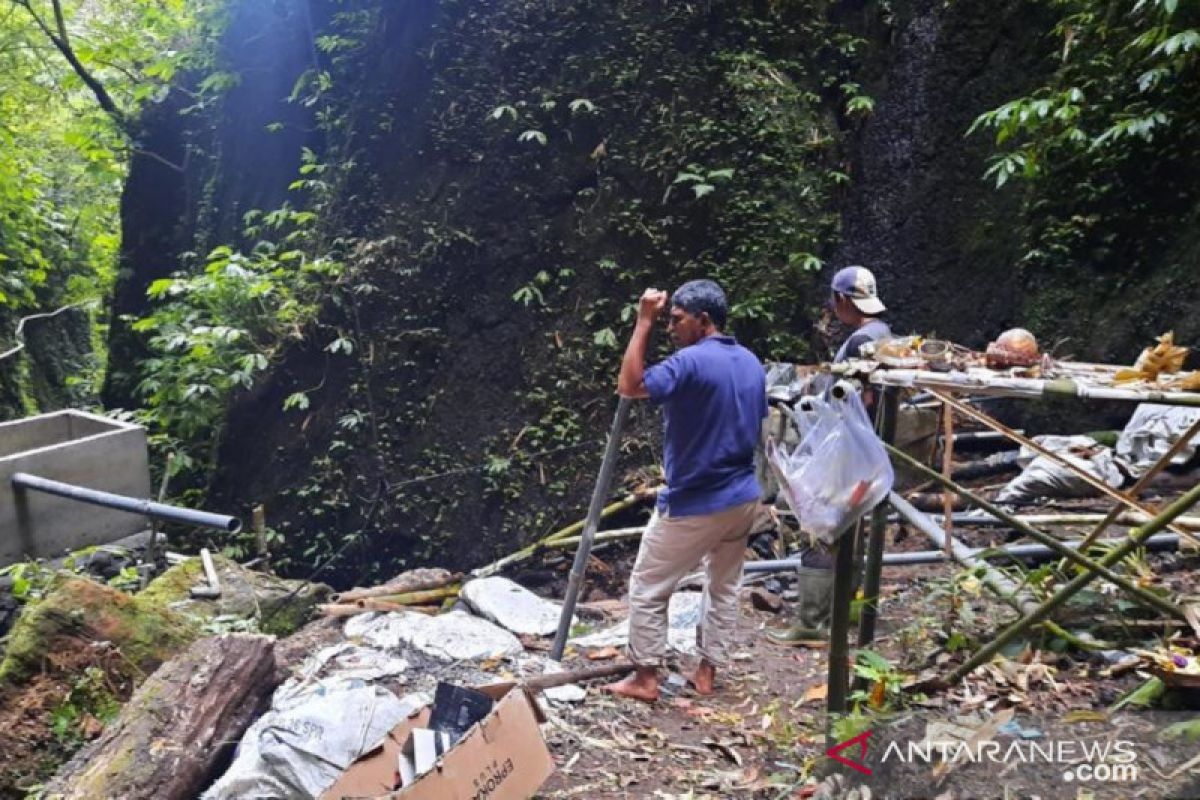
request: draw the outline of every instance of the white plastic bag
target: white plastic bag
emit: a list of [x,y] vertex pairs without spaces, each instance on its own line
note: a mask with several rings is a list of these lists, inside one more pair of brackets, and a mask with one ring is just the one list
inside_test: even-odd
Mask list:
[[776,447],[769,455],[786,484],[786,492],[802,528],[814,542],[830,546],[858,519],[886,497],[894,484],[894,473],[885,449],[875,434],[857,392],[849,390],[829,401],[815,401],[812,410],[797,412],[797,423],[802,432],[801,443],[789,454]]

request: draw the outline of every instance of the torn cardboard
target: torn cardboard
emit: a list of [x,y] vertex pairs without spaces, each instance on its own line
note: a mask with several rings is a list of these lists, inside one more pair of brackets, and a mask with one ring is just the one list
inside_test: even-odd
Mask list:
[[437,761],[433,769],[415,780],[410,786],[396,790],[401,753],[413,730],[428,726],[430,709],[426,706],[393,728],[380,745],[352,764],[322,796],[320,800],[341,800],[388,797],[397,800],[523,800],[536,792],[556,768],[539,728],[544,717],[534,698],[524,687],[506,683],[475,688],[498,700],[493,710]]

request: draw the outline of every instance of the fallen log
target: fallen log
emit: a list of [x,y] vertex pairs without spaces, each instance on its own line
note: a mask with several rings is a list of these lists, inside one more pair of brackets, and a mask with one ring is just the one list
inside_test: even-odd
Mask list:
[[259,635],[232,634],[198,640],[186,651],[161,666],[139,687],[113,723],[94,741],[63,766],[40,795],[47,800],[89,800],[106,797],[130,800],[179,800],[198,797],[276,687],[273,638]]
[[369,598],[397,595],[413,592],[437,589],[460,580],[462,576],[441,568],[427,569],[422,568],[409,571],[382,585],[366,588],[357,588],[331,596],[331,603],[348,603]]

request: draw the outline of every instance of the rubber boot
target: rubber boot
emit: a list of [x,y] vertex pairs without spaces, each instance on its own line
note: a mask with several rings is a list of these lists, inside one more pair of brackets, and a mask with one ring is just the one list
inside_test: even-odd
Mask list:
[[777,644],[787,646],[799,646],[805,643],[827,641],[829,634],[834,576],[833,570],[801,566],[797,568],[799,598],[793,610],[793,623],[789,628],[767,632],[767,638]]

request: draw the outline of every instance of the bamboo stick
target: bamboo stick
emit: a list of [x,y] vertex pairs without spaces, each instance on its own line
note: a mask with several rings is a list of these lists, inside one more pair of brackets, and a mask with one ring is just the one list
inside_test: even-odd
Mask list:
[[[1140,503],[1134,498],[1113,488],[1084,469],[1028,438],[1012,430],[990,416],[942,392],[930,388],[930,393],[942,401],[950,404],[957,410],[985,425],[1001,432],[1033,451],[1055,462],[1097,490],[1122,504],[1152,515],[1153,511]],[[1170,530],[1200,546],[1200,539],[1180,527],[1170,525]]]
[[[953,412],[951,406],[943,403],[943,448],[942,471],[945,477],[952,478],[954,440],[953,431]],[[953,541],[952,532],[953,493],[949,489],[944,489],[942,498],[943,504],[945,543],[945,551],[948,557],[953,555],[952,548]]]
[[461,574],[452,573],[445,570],[420,570],[400,575],[397,579],[375,587],[354,589],[332,596],[331,600],[335,603],[346,603],[368,598],[398,595],[412,592],[436,589],[461,580]]
[[623,396],[619,398],[586,518],[582,530],[580,543],[577,547],[569,577],[557,631],[550,652],[550,657],[555,661],[561,661],[571,625],[575,607],[591,552],[592,544],[603,510],[602,504],[609,491],[618,456],[621,436],[633,399]]
[[[527,559],[552,542],[558,541],[579,533],[583,530],[586,520],[582,520],[565,527],[509,555],[473,571],[472,577],[487,577],[495,574],[514,563]],[[660,488],[656,487],[645,491],[632,494],[603,508],[600,513],[599,520],[620,512],[656,496]]]
[[[1081,590],[1098,576],[1097,572],[1089,570],[1075,577],[1054,595],[1039,605],[1037,609],[1009,627],[948,675],[942,682],[947,685],[953,685],[987,662],[1030,626],[1039,622]],[[1118,547],[1101,559],[1100,565],[1107,567],[1120,562],[1152,535],[1167,526],[1171,520],[1180,515],[1200,501],[1200,485],[1196,485],[1144,526],[1137,529]]]
[[1107,568],[1105,560],[1097,561],[1068,547],[1056,538],[1032,527],[979,496],[958,485],[894,447],[884,444],[892,456],[909,467],[937,481],[987,512],[1055,551],[1060,556],[1085,569],[1098,574],[1154,608],[1177,618],[1187,619],[1185,612],[1180,608]]
[[426,590],[368,598],[362,598],[353,602],[360,607],[368,608],[375,604],[389,605],[399,607],[388,610],[397,610],[405,606],[426,604],[441,601],[447,598],[459,596],[460,590],[460,584]]
[[[1168,466],[1173,458],[1188,445],[1193,437],[1200,432],[1200,417],[1188,429],[1185,434],[1175,441],[1162,457],[1157,460],[1135,483],[1128,493],[1133,497],[1137,497],[1140,491],[1146,487],[1160,472]],[[1085,537],[1082,547],[1086,547],[1099,538],[1121,512],[1122,505],[1115,505],[1099,524]]]
[[[641,537],[647,526],[635,527],[623,528],[597,532],[594,538],[595,543],[633,539]],[[582,542],[582,537],[570,537],[546,543],[544,547],[548,549],[567,548],[575,546]]]

